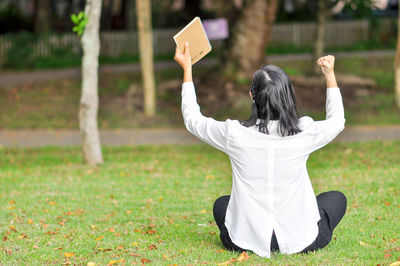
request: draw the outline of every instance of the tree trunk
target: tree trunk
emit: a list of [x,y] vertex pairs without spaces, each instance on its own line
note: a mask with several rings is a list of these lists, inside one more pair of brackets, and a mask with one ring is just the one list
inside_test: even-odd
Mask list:
[[126,29],[130,31],[134,31],[136,29],[136,25],[135,20],[136,22],[135,11],[135,5],[134,1],[130,0],[126,0],[125,3],[125,19]]
[[[315,37],[314,52],[314,61],[323,56],[324,52],[324,45],[325,27],[326,19],[328,12],[326,6],[325,0],[321,0],[317,1],[317,21]],[[317,75],[322,73],[321,72],[320,68],[317,64],[313,64],[313,73]]]
[[102,0],[86,0],[85,13],[88,19],[81,41],[83,50],[82,71],[82,93],[80,101],[79,119],[80,125],[80,129],[82,136],[84,161],[92,165],[103,163],[102,155],[99,137],[97,117],[99,100],[98,95],[98,60],[100,45],[99,33],[101,9]]
[[398,27],[398,33],[396,53],[395,66],[395,103],[398,108],[400,108],[400,6],[399,4],[399,8]]
[[112,28],[112,1],[110,0],[103,0],[103,4],[101,14],[101,19],[100,23],[102,30],[111,30]]
[[265,35],[270,33],[275,17],[276,10],[278,5],[278,0],[249,0],[245,2],[237,21],[233,27],[231,39],[227,51],[229,52],[225,54],[225,75],[229,77],[236,77],[234,79],[251,78],[255,70],[259,69],[264,62],[266,43],[268,39]]
[[34,31],[37,33],[48,33],[51,29],[52,22],[51,15],[51,8],[50,4],[51,4],[50,0],[35,0],[34,5],[35,3],[35,8],[34,13],[35,11],[34,18]]
[[136,0],[137,20],[139,38],[139,42],[140,60],[142,73],[144,96],[144,111],[146,116],[154,116],[156,111],[156,107],[155,103],[156,99],[155,90],[154,71],[153,60],[152,28],[151,23],[151,5],[150,0]]

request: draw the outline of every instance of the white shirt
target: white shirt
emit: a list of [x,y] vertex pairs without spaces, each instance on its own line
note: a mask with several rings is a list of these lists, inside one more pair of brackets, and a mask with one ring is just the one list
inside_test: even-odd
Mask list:
[[271,237],[274,229],[281,254],[290,254],[300,252],[314,241],[318,234],[318,223],[320,216],[315,196],[306,167],[306,163],[310,153],[322,147],[332,141],[344,128],[344,109],[339,88],[328,88],[326,103],[326,120],[316,122],[310,117],[301,117],[299,124],[302,132],[292,136],[280,137],[277,132],[277,121],[271,121],[269,128],[269,134],[260,133],[257,126],[247,128],[241,125],[237,120],[228,120],[222,122],[203,116],[197,103],[193,82],[185,82],[182,86],[182,112],[185,125],[188,131],[200,139],[227,154],[230,158],[232,169],[232,189],[225,220],[225,224],[232,242],[243,249],[250,250],[263,257],[270,257],[270,247]]

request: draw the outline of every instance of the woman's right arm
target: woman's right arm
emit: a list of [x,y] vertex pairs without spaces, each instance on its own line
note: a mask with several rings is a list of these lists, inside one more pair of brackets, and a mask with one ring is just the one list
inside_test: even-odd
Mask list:
[[326,101],[326,120],[315,122],[314,128],[315,138],[313,142],[313,150],[318,149],[332,141],[344,128],[345,120],[344,113],[344,109],[340,89],[338,88],[334,71],[334,66],[335,58],[330,55],[319,58],[316,63],[321,67],[322,72],[325,76],[327,88]]

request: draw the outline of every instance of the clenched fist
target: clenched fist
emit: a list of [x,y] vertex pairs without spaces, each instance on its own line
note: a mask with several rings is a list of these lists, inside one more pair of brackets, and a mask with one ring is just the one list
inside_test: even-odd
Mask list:
[[334,72],[334,67],[335,57],[331,55],[326,56],[322,57],[317,60],[317,63],[321,68],[322,73],[326,75],[326,74],[330,74]]

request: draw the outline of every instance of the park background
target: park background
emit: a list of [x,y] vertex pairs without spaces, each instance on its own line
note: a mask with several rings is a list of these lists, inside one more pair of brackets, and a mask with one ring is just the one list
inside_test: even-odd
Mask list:
[[[373,264],[388,265],[400,260],[399,185],[400,167],[400,89],[396,89],[396,50],[398,43],[398,1],[388,0],[374,1],[234,0],[162,0],[106,0],[102,1],[64,0],[0,0],[0,263],[8,265],[25,264],[119,264],[142,263],[187,265],[228,263],[261,264]],[[325,82],[315,67],[315,58],[324,54],[336,55],[335,69],[343,97],[346,115],[346,128],[336,142],[312,154],[308,163],[309,173],[316,193],[334,189],[343,191],[349,199],[347,214],[335,232],[332,242],[324,249],[313,254],[288,256],[275,253],[269,261],[249,252],[250,257],[242,262],[237,260],[239,255],[223,249],[212,215],[212,202],[221,195],[230,193],[231,177],[229,159],[221,153],[199,142],[185,131],[180,110],[181,69],[173,60],[175,45],[172,36],[197,15],[204,21],[225,18],[229,27],[229,38],[211,40],[213,51],[193,67],[198,100],[203,114],[219,120],[249,118],[251,103],[247,94],[253,72],[264,64],[276,64],[288,73],[293,83],[303,114],[318,120],[325,118]],[[88,98],[83,98],[84,85],[81,81],[88,77],[81,62],[85,52],[79,29],[86,17],[90,20],[90,13],[78,18],[88,3],[102,4],[100,18],[98,87],[85,88],[91,93]],[[82,114],[86,105],[97,115],[90,117],[98,127],[86,127]]]

